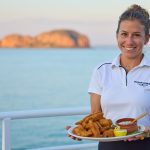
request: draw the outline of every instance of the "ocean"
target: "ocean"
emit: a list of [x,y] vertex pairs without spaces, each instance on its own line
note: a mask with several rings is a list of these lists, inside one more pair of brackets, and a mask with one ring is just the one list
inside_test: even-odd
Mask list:
[[[62,108],[79,107],[84,106],[90,107],[89,96],[87,92],[88,87],[92,72],[95,66],[100,63],[111,60],[120,52],[114,47],[98,47],[100,48],[80,49],[0,49],[0,112],[10,111],[46,109],[57,108]],[[49,118],[13,120],[11,126],[11,131],[12,146],[13,150],[24,150],[28,148],[35,148],[69,144],[77,144],[77,141],[74,141],[67,137],[65,127],[67,125],[71,125],[83,116],[74,116],[72,117],[53,117]],[[150,56],[150,53],[147,48],[146,51],[147,55]],[[1,131],[0,132],[0,145],[1,143]],[[86,143],[83,141],[79,143]],[[1,123],[0,128],[1,129]]]

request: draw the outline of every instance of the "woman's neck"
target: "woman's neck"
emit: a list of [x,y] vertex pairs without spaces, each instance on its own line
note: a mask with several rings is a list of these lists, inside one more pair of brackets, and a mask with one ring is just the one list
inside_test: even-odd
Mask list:
[[142,59],[144,55],[143,54],[138,57],[134,59],[133,58],[129,59],[131,58],[127,58],[121,55],[120,58],[120,63],[123,68],[128,72],[132,69],[140,64]]

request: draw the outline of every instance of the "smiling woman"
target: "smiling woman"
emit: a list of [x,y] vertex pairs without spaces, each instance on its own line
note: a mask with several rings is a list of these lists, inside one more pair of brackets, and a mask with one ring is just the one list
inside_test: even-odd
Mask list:
[[[91,113],[102,111],[105,117],[112,120],[114,122],[121,118],[134,118],[146,111],[149,115],[141,119],[138,123],[142,124],[148,129],[150,128],[150,102],[149,104],[150,96],[150,92],[145,92],[145,86],[137,86],[136,81],[150,83],[150,77],[149,79],[150,69],[150,60],[148,60],[143,52],[144,45],[148,44],[149,38],[149,32],[150,26],[149,13],[145,9],[140,6],[135,4],[130,7],[120,16],[117,30],[116,35],[118,46],[121,52],[113,61],[109,62],[105,62],[97,66],[94,70],[88,91],[90,95],[91,103]],[[141,136],[138,136],[127,139],[132,142],[126,142],[122,141],[114,142],[101,142],[99,145],[99,150],[134,150],[132,149],[141,150],[141,149],[148,150],[150,143],[150,138],[140,141]],[[149,84],[147,84],[146,89],[150,89]],[[149,134],[150,130],[144,130]]]

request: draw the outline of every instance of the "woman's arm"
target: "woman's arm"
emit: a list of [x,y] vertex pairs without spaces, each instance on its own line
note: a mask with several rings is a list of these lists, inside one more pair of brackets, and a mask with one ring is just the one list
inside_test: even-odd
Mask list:
[[93,93],[90,93],[90,97],[91,109],[91,113],[102,112],[101,105],[101,96],[97,94]]

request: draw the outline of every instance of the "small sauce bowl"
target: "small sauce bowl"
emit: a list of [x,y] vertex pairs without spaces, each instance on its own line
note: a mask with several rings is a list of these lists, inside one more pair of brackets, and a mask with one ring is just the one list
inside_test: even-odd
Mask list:
[[120,129],[126,129],[128,134],[134,132],[138,130],[138,128],[137,121],[133,123],[130,123],[135,119],[133,118],[122,118],[116,121],[116,125],[120,127]]

